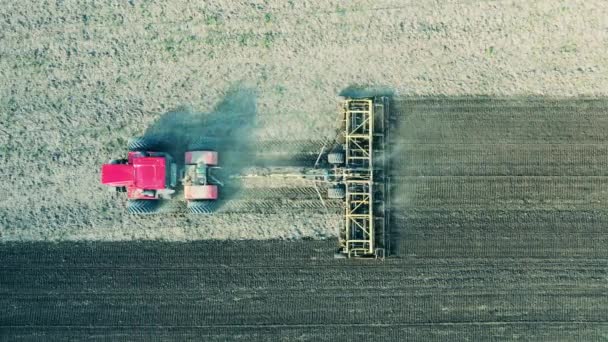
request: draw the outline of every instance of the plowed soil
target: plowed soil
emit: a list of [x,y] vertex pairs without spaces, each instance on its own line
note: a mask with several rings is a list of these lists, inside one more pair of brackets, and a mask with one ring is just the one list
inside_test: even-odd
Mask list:
[[[592,239],[557,243],[553,239],[540,244],[533,255],[526,253],[528,245],[515,248],[492,248],[506,239],[489,233],[484,239],[474,234],[468,234],[480,247],[470,250],[471,242],[463,246],[430,236],[416,241],[408,252],[420,257],[387,258],[384,262],[337,260],[332,259],[335,241],[280,242],[276,241],[161,243],[27,243],[3,245],[0,250],[3,256],[0,318],[3,334],[17,340],[194,340],[217,341],[236,340],[259,341],[345,341],[354,339],[392,341],[425,341],[470,340],[510,341],[517,339],[535,341],[600,341],[606,338],[608,307],[606,284],[608,255],[603,247],[592,250],[579,247]],[[566,250],[578,252],[563,255]]]

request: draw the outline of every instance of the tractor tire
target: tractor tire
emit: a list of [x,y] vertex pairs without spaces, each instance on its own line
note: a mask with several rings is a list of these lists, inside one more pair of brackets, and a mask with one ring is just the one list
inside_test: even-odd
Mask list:
[[327,159],[330,164],[336,165],[340,165],[344,164],[345,160],[345,156],[344,153],[340,152],[332,152],[327,155]]
[[193,201],[188,201],[187,206],[189,212],[195,214],[212,214],[214,210],[214,205],[213,201],[203,200],[191,200]]
[[133,152],[138,151],[142,152],[154,150],[158,148],[157,143],[149,138],[143,137],[134,137],[129,139],[128,144],[128,150]]
[[128,213],[135,214],[150,214],[158,212],[158,204],[156,200],[129,200],[127,205],[127,209]]
[[345,196],[345,189],[342,187],[336,186],[338,187],[330,187],[327,192],[328,198],[333,199],[343,199]]

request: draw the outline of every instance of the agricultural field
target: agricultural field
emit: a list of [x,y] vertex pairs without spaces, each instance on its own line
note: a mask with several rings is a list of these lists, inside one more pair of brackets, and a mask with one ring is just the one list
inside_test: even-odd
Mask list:
[[[608,4],[601,1],[350,1],[215,1],[196,4],[186,1],[75,2],[0,2],[0,175],[0,261],[0,340],[78,340],[333,341],[337,340],[420,341],[470,340],[601,341],[608,339],[608,98]],[[101,163],[125,155],[127,138],[142,135],[171,142],[172,153],[182,154],[189,143],[206,136],[217,140],[223,175],[241,174],[276,166],[310,166],[338,128],[337,96],[391,95],[391,258],[381,261],[333,260],[341,203],[329,200],[322,204],[312,184],[300,179],[227,178],[218,212],[211,216],[187,214],[184,201],[174,201],[166,214],[141,217],[125,213],[125,199],[99,185]]]

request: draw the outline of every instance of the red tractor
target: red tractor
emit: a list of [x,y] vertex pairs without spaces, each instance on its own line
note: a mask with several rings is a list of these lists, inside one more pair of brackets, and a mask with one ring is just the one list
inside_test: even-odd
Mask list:
[[179,173],[177,164],[171,155],[165,152],[159,152],[154,143],[147,139],[142,137],[129,140],[129,150],[127,159],[111,160],[102,166],[101,177],[102,184],[114,187],[117,192],[126,192],[128,200],[128,212],[142,214],[158,212],[162,209],[161,200],[170,199],[177,190],[181,182],[189,211],[193,213],[212,213],[213,205],[218,196],[218,183],[209,171],[218,166],[218,153],[210,150],[197,150],[185,152],[184,167]]

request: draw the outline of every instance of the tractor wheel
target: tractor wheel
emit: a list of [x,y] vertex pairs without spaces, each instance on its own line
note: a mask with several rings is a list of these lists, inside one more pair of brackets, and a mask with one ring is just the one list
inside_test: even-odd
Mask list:
[[213,213],[213,201],[205,200],[192,200],[187,202],[188,211],[191,213],[198,214],[209,214]]
[[344,164],[345,160],[345,156],[344,153],[340,152],[332,152],[327,155],[327,159],[330,164],[339,165]]
[[147,214],[156,213],[158,208],[158,203],[154,200],[129,200],[127,206],[127,212],[134,214]]
[[152,150],[156,149],[158,144],[154,141],[152,139],[144,137],[134,137],[129,139],[128,144],[128,150],[131,151],[141,151],[143,152]]
[[328,188],[328,193],[327,191],[328,197],[328,198],[333,199],[341,199],[345,197],[345,190],[343,187],[335,186],[337,187],[332,187]]

